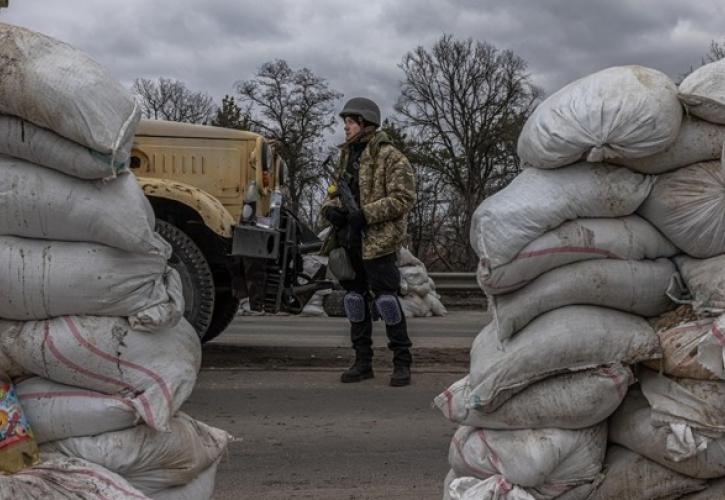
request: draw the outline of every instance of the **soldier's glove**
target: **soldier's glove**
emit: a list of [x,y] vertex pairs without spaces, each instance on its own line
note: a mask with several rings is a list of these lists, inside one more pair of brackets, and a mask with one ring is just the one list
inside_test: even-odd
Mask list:
[[347,216],[347,220],[350,227],[353,231],[358,232],[365,228],[367,222],[362,211],[360,210],[355,210],[350,212]]
[[335,227],[339,229],[345,226],[348,222],[348,214],[346,210],[338,207],[326,207],[322,215]]

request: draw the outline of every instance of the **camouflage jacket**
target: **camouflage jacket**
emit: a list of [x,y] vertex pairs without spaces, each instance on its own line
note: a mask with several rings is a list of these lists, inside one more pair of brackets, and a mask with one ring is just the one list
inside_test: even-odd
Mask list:
[[[362,245],[362,255],[364,260],[369,260],[395,252],[402,246],[407,236],[407,222],[408,214],[412,207],[416,196],[414,171],[406,157],[392,145],[390,140],[384,132],[378,131],[368,143],[360,157],[359,183],[360,191],[360,206],[367,223],[363,232]],[[346,168],[349,150],[347,146],[342,146],[338,164],[336,181],[339,181]],[[324,255],[337,246],[333,230],[320,251]],[[340,206],[340,200],[328,197],[323,204],[323,211],[325,206]]]

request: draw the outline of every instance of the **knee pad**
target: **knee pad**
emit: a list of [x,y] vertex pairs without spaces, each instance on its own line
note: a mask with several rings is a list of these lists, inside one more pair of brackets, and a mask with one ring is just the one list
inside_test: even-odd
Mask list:
[[375,302],[376,308],[379,315],[387,326],[393,326],[399,324],[402,320],[403,313],[398,300],[394,295],[384,294],[376,297]]
[[366,316],[366,308],[367,306],[365,298],[360,294],[356,292],[348,292],[344,297],[343,304],[346,315],[349,321],[353,323],[360,323],[364,321]]

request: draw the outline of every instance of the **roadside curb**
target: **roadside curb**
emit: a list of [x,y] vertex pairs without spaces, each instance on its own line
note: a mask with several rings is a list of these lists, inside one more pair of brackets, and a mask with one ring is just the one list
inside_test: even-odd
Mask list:
[[[354,354],[350,347],[314,347],[252,346],[216,343],[203,346],[202,369],[232,369],[236,368],[247,369],[327,368],[346,368],[353,362]],[[432,370],[444,369],[446,371],[461,369],[468,370],[470,348],[420,348],[412,347],[413,368]],[[374,349],[374,367],[392,367],[392,353],[386,348],[378,347]]]

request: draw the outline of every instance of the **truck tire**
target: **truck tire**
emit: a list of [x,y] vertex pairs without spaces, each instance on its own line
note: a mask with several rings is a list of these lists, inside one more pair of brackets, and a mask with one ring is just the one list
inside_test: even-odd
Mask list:
[[178,271],[181,277],[185,307],[184,316],[195,329],[199,337],[203,340],[211,324],[215,306],[215,289],[212,271],[203,253],[190,237],[179,228],[168,222],[161,220],[156,221],[156,231],[169,242],[174,250],[168,264]]
[[214,310],[210,325],[201,340],[203,344],[213,339],[223,332],[236,316],[241,300],[234,297],[232,293],[228,291],[216,293]]

